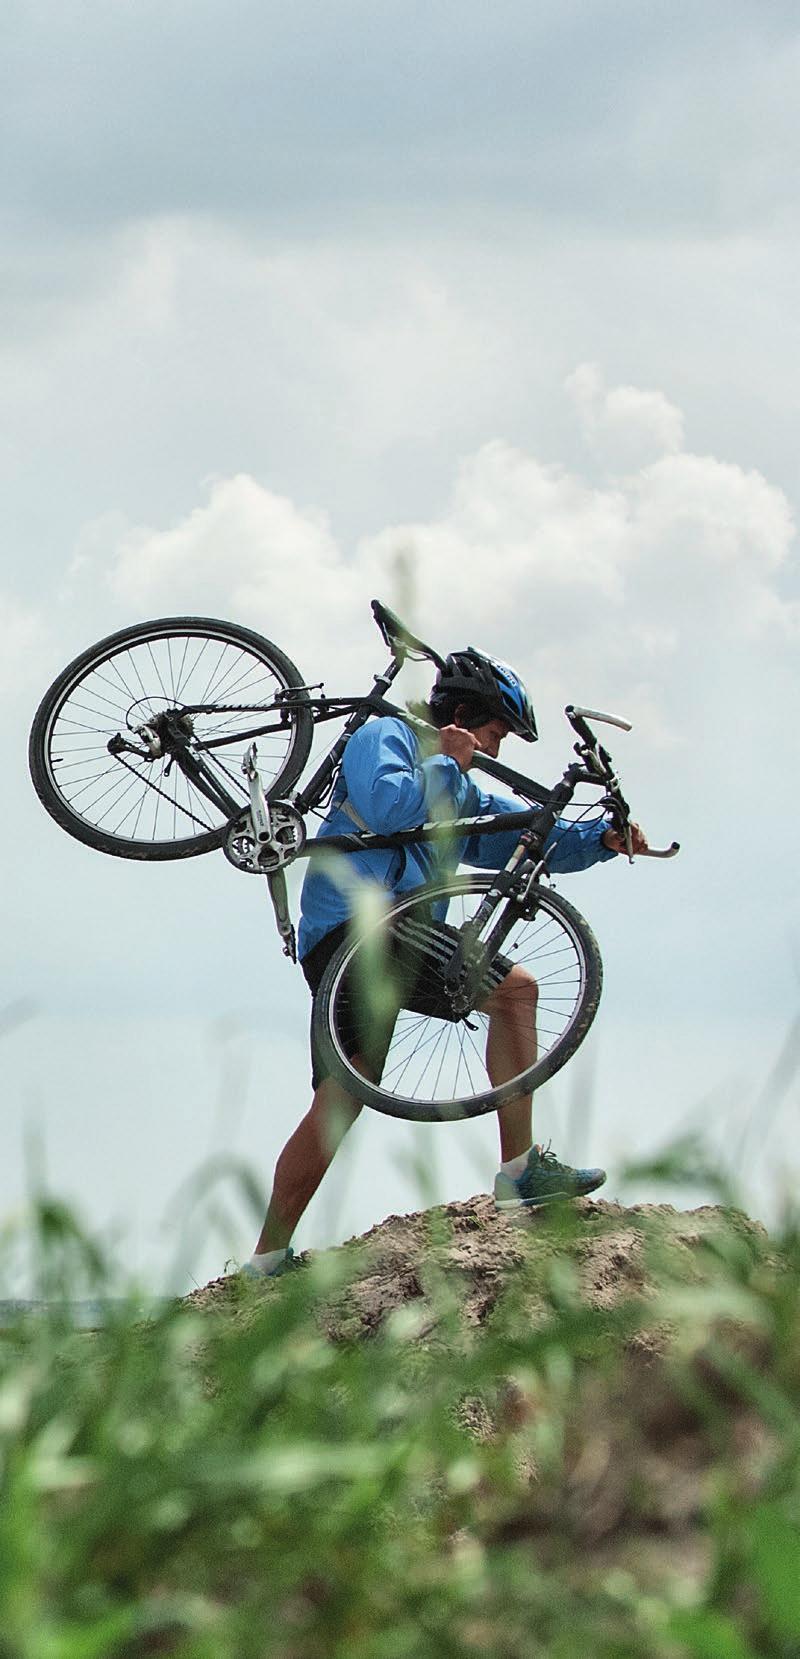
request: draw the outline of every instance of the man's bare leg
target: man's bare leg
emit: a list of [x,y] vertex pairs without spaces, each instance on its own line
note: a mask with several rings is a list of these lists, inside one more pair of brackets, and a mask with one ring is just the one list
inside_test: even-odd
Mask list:
[[[515,1097],[498,1111],[502,1169],[495,1182],[495,1202],[499,1210],[532,1209],[550,1201],[585,1196],[603,1184],[606,1178],[605,1170],[598,1168],[573,1169],[551,1157],[547,1163],[538,1147],[532,1164],[525,1156],[532,1148],[532,1097],[529,1093]],[[487,1001],[485,1008],[491,1014],[486,1065],[493,1083],[499,1084],[516,1076],[536,1059],[536,983],[523,970],[514,968]]]
[[[255,1253],[259,1255],[285,1248],[332,1161],[338,1147],[363,1107],[329,1077],[315,1091],[310,1109],[287,1142],[277,1161],[271,1198]],[[536,1061],[536,983],[522,968],[514,967],[482,1006],[490,1016],[485,1064],[494,1087],[519,1074]],[[532,1094],[526,1093],[512,1099],[498,1111],[502,1162],[526,1152],[532,1144]],[[361,1056],[355,1056],[352,1063],[367,1076],[367,1065]]]
[[[516,1076],[536,1062],[537,1054],[536,1013],[538,994],[537,982],[522,968],[514,966],[483,1005],[483,1010],[489,1014],[489,1027],[486,1052],[486,1063],[490,1081],[497,1086]],[[532,1144],[532,1092],[527,1092],[511,1099],[497,1112],[502,1163],[528,1152]]]
[[[259,1255],[286,1248],[299,1221],[327,1171],[342,1140],[362,1109],[361,1104],[347,1093],[332,1078],[326,1078],[315,1091],[310,1109],[290,1137],[278,1158],[268,1210],[255,1251]],[[360,1056],[355,1056],[353,1062],[361,1071],[366,1069]]]

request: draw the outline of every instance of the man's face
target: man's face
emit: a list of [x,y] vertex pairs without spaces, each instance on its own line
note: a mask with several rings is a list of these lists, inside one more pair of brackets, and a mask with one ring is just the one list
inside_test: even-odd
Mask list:
[[492,758],[496,758],[502,741],[510,732],[510,725],[503,719],[499,717],[494,717],[479,725],[473,725],[469,727],[477,741],[477,747]]

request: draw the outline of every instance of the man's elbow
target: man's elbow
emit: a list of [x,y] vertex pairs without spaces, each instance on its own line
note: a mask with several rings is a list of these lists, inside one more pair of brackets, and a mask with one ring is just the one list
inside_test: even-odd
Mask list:
[[424,821],[424,802],[416,792],[408,792],[384,786],[376,785],[362,800],[352,800],[352,804],[366,823],[375,833],[390,834],[415,827]]

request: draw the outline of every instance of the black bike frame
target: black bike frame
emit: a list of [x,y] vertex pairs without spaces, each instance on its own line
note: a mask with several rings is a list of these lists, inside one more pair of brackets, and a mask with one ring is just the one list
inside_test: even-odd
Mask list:
[[[448,821],[384,836],[362,830],[338,837],[310,837],[299,856],[308,856],[312,850],[353,851],[399,846],[454,834],[495,833],[514,828],[529,829],[542,808],[550,806],[553,792],[488,756],[475,753],[473,765],[537,806],[515,813]],[[338,697],[303,697],[304,706],[311,709],[315,725],[347,717],[345,727],[304,788],[291,796],[291,803],[303,816],[324,801],[334,780],[350,737],[373,716],[397,716],[422,732],[430,733],[436,729],[386,699],[385,694],[403,665],[394,655],[383,674],[375,676],[374,689],[366,695]],[[176,753],[176,763],[189,772],[193,785],[235,819],[241,818],[242,805],[230,796],[213,773],[202,763],[202,752],[238,740],[244,743],[285,730],[295,694],[291,690],[281,695],[275,709],[285,717],[205,742],[200,751],[190,751],[187,744]],[[204,705],[192,705],[181,711],[185,715],[208,713]],[[215,712],[224,712],[224,705],[214,705]],[[596,781],[586,774],[586,781]]]

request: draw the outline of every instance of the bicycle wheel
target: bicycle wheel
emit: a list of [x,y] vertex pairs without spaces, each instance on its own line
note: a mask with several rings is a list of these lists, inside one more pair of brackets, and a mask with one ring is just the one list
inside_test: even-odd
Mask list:
[[[315,1003],[315,1041],[326,1068],[354,1098],[388,1115],[418,1121],[447,1121],[480,1115],[544,1083],[567,1061],[585,1037],[596,1013],[602,986],[602,965],[597,944],[587,923],[568,902],[548,888],[537,888],[525,913],[516,919],[474,1001],[481,1003],[512,965],[519,965],[538,982],[538,1004],[526,1000],[521,1039],[528,1055],[516,1075],[494,1085],[485,1064],[489,1017],[477,1007],[464,1019],[454,1020],[445,1010],[443,966],[452,952],[455,930],[474,915],[493,879],[490,875],[455,877],[451,882],[419,889],[396,902],[376,925],[346,940],[328,963]],[[358,1052],[367,1059],[369,1081],[352,1062]],[[434,919],[447,913],[447,927]]]
[[[64,830],[91,847],[119,857],[160,860],[194,856],[221,846],[230,815],[223,805],[207,797],[166,748],[158,755],[159,741],[140,737],[143,729],[158,733],[166,721],[182,721],[188,756],[203,763],[237,808],[248,804],[248,788],[240,767],[250,730],[278,719],[273,700],[277,693],[304,685],[298,669],[275,645],[249,629],[208,618],[167,618],[133,626],[112,634],[77,657],[49,688],[35,716],[29,744],[29,765],[34,786],[45,808]],[[291,786],[306,764],[313,732],[313,719],[306,695],[301,689],[278,729],[258,739],[258,763],[266,792],[273,797]]]

